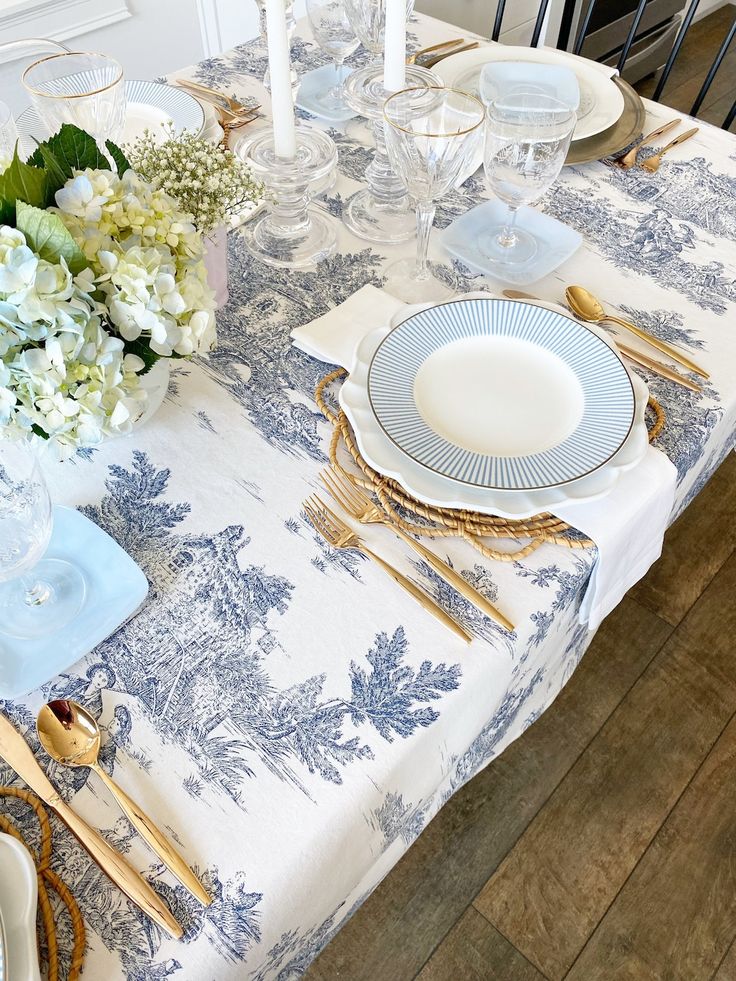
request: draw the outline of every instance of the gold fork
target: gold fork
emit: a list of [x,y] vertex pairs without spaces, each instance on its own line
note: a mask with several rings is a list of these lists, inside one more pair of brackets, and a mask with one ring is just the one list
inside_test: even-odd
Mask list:
[[400,538],[409,545],[444,579],[456,590],[485,614],[498,622],[508,631],[514,631],[514,625],[494,607],[489,600],[469,583],[455,570],[420,542],[415,539],[392,521],[388,515],[382,510],[354,483],[346,476],[334,468],[320,472],[320,476],[327,490],[340,505],[354,518],[362,524],[378,523],[386,525]]
[[639,165],[651,173],[656,172],[660,166],[664,155],[676,146],[681,144],[693,136],[699,131],[697,126],[676,137],[656,154],[642,161]]
[[460,53],[478,48],[480,44],[477,40],[459,47],[454,48],[447,52],[442,52],[427,59],[422,62],[422,67],[429,69],[436,66],[440,62],[445,59]]
[[424,609],[431,613],[447,627],[469,644],[472,640],[472,635],[443,610],[432,598],[382,558],[367,547],[357,535],[317,496],[313,495],[304,504],[304,509],[315,530],[335,549],[355,549],[376,562],[396,583],[400,585],[416,599]]
[[440,42],[418,50],[406,58],[406,63],[410,65],[416,64],[417,60],[428,54],[447,48],[453,48],[466,42],[464,38],[457,39]]
[[637,144],[624,154],[611,160],[612,165],[625,170],[631,169],[635,165],[639,151],[643,146],[660,137],[680,123],[680,118],[676,117],[641,138],[639,143]]
[[262,107],[258,105],[253,106],[244,104],[238,100],[219,91],[200,84],[188,79],[176,79],[175,81],[178,86],[192,91],[198,93],[201,98],[214,104],[224,104],[225,108],[231,113],[235,115],[255,113]]

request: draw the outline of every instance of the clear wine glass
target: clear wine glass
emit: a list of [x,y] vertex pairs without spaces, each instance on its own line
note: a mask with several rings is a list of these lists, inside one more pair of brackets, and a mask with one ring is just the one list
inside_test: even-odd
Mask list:
[[71,123],[85,130],[95,138],[102,149],[106,140],[120,141],[123,135],[126,105],[122,65],[107,55],[91,52],[64,52],[42,58],[28,67],[22,75],[22,81],[49,133],[54,134],[65,123]]
[[344,98],[344,72],[343,65],[346,58],[356,50],[360,42],[354,31],[348,18],[345,3],[341,0],[307,0],[306,9],[314,37],[320,48],[332,57],[335,70],[335,85],[326,92],[322,100],[325,108],[335,111],[347,108]]
[[24,442],[0,438],[0,633],[22,638],[38,637],[58,630],[71,621],[81,608],[86,594],[85,580],[79,569],[62,559],[44,557],[52,534],[53,516],[49,494],[35,450]]
[[508,208],[508,217],[504,224],[488,229],[479,239],[479,248],[494,263],[501,265],[525,263],[537,253],[537,242],[533,235],[516,225],[518,209],[535,201],[545,193],[558,177],[565,160],[576,121],[576,113],[567,105],[551,97],[532,91],[515,93],[498,99],[488,106],[484,160],[486,179],[489,187]]
[[403,259],[388,268],[386,289],[399,298],[410,303],[439,301],[453,295],[453,291],[433,275],[427,257],[428,243],[435,212],[436,201],[449,191],[471,159],[479,150],[483,135],[484,107],[478,99],[464,92],[450,88],[433,87],[406,89],[386,99],[384,108],[386,147],[392,166],[416,205],[417,229],[417,260]]
[[11,110],[4,102],[0,101],[0,173],[4,168],[5,164],[12,159],[19,136]]
[[[354,31],[360,42],[373,56],[376,61],[381,59],[384,48],[386,13],[386,0],[344,0],[346,12]],[[407,23],[414,10],[414,0],[407,0],[406,5]]]

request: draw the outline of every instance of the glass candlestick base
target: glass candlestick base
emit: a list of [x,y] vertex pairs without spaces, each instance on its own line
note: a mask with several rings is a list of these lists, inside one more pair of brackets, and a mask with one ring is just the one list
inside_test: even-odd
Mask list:
[[[416,229],[415,209],[401,181],[391,168],[386,151],[384,135],[383,106],[389,94],[383,86],[383,63],[373,63],[352,73],[345,82],[345,100],[354,111],[372,121],[375,138],[375,151],[373,159],[366,169],[365,176],[368,187],[358,192],[349,199],[343,211],[343,223],[358,237],[378,243],[392,244],[406,241],[414,237]],[[438,77],[426,69],[407,64],[405,86],[409,88],[442,84]]]
[[336,166],[337,151],[334,142],[323,132],[301,126],[297,128],[295,158],[288,161],[276,155],[273,134],[268,130],[248,142],[242,157],[266,186],[270,198],[267,212],[245,225],[243,237],[249,252],[264,263],[281,268],[302,268],[313,265],[333,252],[336,248],[337,238],[332,219],[310,205],[310,188],[327,178]]

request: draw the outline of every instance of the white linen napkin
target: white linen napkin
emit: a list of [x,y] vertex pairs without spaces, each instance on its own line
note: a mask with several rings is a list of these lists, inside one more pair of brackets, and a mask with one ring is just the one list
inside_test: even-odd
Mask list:
[[[661,554],[663,538],[674,503],[676,469],[664,453],[650,446],[641,462],[633,469],[621,474],[614,488],[602,498],[586,503],[573,502],[555,507],[555,514],[593,540],[598,553],[580,610],[580,621],[593,631],[618,604],[625,594],[645,573]],[[295,346],[316,359],[350,368],[358,344],[368,332],[390,321],[406,304],[368,284],[323,316],[290,332]]]

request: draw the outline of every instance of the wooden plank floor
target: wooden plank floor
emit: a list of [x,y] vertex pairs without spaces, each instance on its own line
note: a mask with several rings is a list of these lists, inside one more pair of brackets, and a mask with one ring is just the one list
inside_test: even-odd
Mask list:
[[[678,110],[689,112],[711,65],[736,16],[736,6],[730,2],[691,26],[671,73],[660,101]],[[736,43],[731,43],[699,112],[697,117],[721,127],[736,96]],[[648,97],[654,91],[656,80],[650,77],[635,86],[640,95]]]
[[[570,682],[547,712],[526,733],[449,801],[395,868],[308,970],[307,981],[607,981],[736,981],[736,521],[736,455],[730,454],[704,490],[667,534],[663,556],[604,623]],[[736,11],[731,4],[695,25],[665,94],[666,103],[686,111]],[[736,43],[724,62],[718,84],[705,104],[704,118],[720,124],[736,94]],[[644,81],[642,95],[654,86]]]

